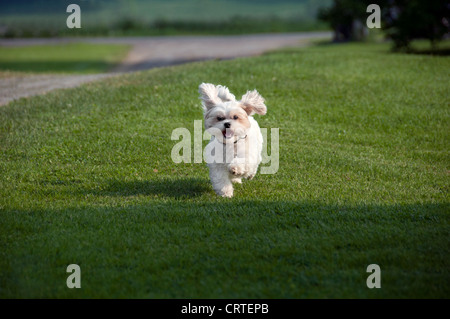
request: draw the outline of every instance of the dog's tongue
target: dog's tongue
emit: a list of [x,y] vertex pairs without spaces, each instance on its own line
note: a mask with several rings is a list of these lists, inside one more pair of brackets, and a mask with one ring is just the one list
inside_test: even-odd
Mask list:
[[232,130],[228,129],[227,128],[224,132],[223,130],[223,136],[228,139],[229,138],[233,137],[234,134]]

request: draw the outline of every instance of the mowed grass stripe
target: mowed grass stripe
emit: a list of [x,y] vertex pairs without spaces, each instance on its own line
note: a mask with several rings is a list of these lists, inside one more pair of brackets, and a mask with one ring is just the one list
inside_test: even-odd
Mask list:
[[0,71],[5,71],[35,73],[65,73],[82,74],[101,73],[111,71],[126,55],[130,48],[130,45],[116,44],[94,44],[93,43],[67,43],[51,45],[38,45],[18,47],[0,47]]

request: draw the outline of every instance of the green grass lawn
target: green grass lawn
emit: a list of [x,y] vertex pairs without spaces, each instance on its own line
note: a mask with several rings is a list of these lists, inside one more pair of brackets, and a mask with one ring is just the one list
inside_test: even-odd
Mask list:
[[131,46],[126,45],[110,44],[66,43],[68,44],[50,45],[41,45],[17,47],[0,47],[0,71],[13,71],[43,73],[78,73],[82,74],[91,73],[100,73],[109,71],[123,59]]
[[[125,75],[73,89],[56,91],[47,95],[20,100],[0,108],[0,298],[93,298],[448,298],[450,294],[449,126],[449,57],[388,53],[389,46],[382,44],[318,45],[307,49],[291,49],[252,58],[197,63]],[[173,164],[170,151],[177,142],[169,139],[174,128],[187,127],[193,134],[193,121],[203,119],[196,87],[202,82],[227,85],[237,97],[255,87],[266,99],[268,114],[257,119],[262,128],[280,128],[280,165],[277,174],[263,175],[236,187],[234,199],[219,198],[213,192],[205,164]],[[81,289],[68,289],[66,268],[70,263],[81,266]],[[381,269],[381,289],[368,289],[366,284],[368,264],[378,264]]]

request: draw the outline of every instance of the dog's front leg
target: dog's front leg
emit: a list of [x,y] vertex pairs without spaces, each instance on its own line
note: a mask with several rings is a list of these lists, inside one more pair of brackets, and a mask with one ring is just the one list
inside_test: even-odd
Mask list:
[[233,197],[233,188],[232,183],[229,177],[229,174],[227,169],[227,165],[219,164],[209,164],[210,171],[209,172],[211,181],[213,188],[217,195],[230,198]]
[[247,167],[245,159],[236,157],[236,158],[233,159],[229,165],[228,163],[228,170],[230,174],[237,177],[241,177],[246,174],[247,168]]

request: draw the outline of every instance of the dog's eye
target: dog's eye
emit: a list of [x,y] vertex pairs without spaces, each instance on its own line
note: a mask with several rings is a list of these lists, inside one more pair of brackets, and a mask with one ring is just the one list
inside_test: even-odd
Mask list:
[[225,118],[221,116],[218,116],[217,119],[219,121],[223,121]]
[[236,115],[234,115],[233,118],[234,120],[238,120],[236,119],[240,118]]

